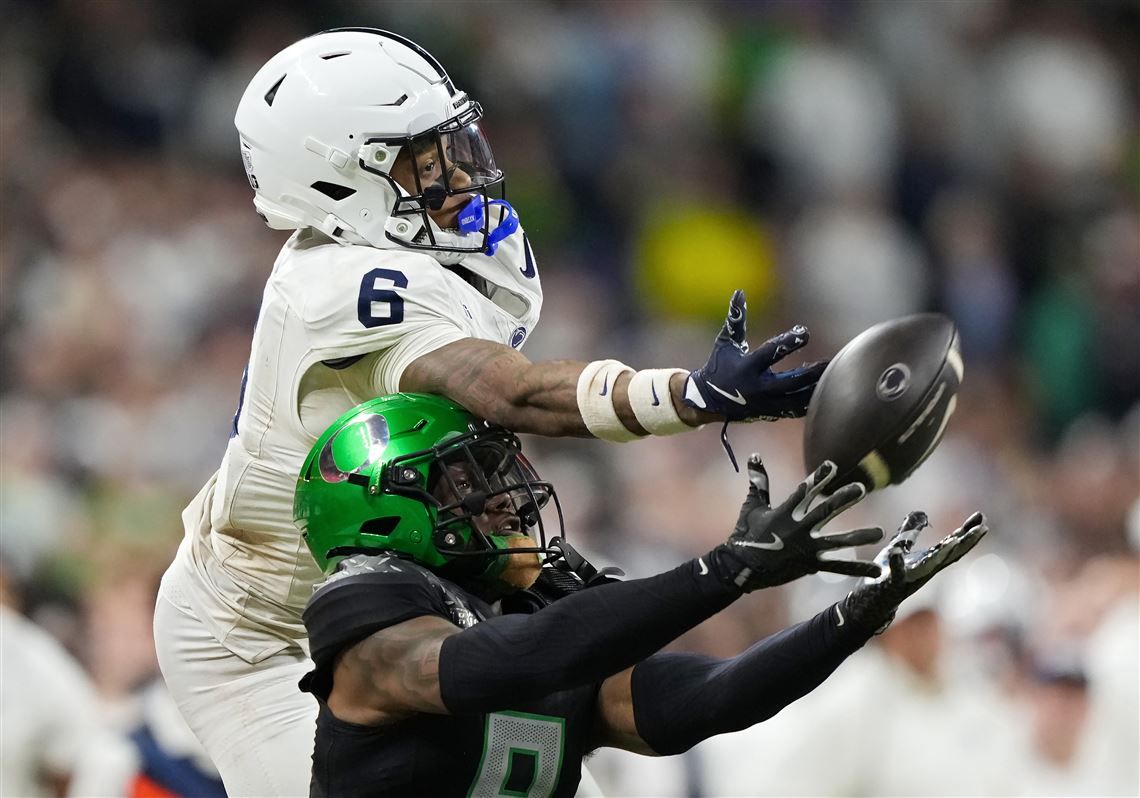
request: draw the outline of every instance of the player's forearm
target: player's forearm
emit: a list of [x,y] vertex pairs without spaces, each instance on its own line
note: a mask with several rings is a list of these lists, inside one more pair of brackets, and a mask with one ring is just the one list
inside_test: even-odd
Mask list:
[[740,730],[772,717],[783,708],[816,688],[848,657],[868,641],[873,633],[839,614],[836,604],[813,618],[764,639],[739,656],[725,660],[695,654],[663,653],[650,657],[633,668],[629,692],[635,729],[612,729],[613,738],[633,731],[655,754],[675,755],[714,735]]
[[740,592],[718,580],[699,559],[657,576],[591,588],[565,598],[531,615],[510,615],[487,620],[446,639],[441,646],[439,662],[440,695],[446,708],[453,714],[491,711],[512,707],[518,702],[601,680],[640,661],[732,602]]
[[[475,339],[463,339],[418,358],[403,373],[400,383],[401,391],[443,394],[484,419],[516,431],[553,437],[566,436],[590,437],[579,403],[579,381],[587,363],[566,360],[533,363],[515,350],[494,342]],[[616,375],[612,386],[603,386],[612,392],[613,406],[622,425],[637,436],[648,434],[633,411],[629,395],[632,372]],[[681,400],[685,377],[678,372],[670,378],[668,388],[673,406],[684,423],[694,427],[713,420],[713,416],[685,405]]]

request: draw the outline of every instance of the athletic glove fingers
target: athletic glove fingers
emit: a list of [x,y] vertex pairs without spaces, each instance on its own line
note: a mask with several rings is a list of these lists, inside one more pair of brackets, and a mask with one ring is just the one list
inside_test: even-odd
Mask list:
[[747,342],[746,337],[747,329],[747,304],[744,290],[737,289],[731,297],[725,321],[719,336],[728,340],[747,351]]
[[843,533],[825,536],[816,539],[819,551],[829,551],[841,548],[853,547],[875,543],[882,540],[884,533],[883,529],[879,527],[872,528],[862,528]]
[[820,559],[817,570],[848,576],[876,579],[881,575],[881,567],[873,562],[840,560],[826,560]]
[[808,488],[806,496],[806,502],[801,509],[805,512],[814,500],[823,493],[828,484],[834,479],[838,472],[837,464],[829,460],[823,463],[807,478]]
[[927,513],[920,511],[913,511],[908,513],[892,538],[891,545],[900,544],[905,551],[910,551],[922,530],[930,525]]
[[772,373],[772,377],[782,393],[787,394],[797,393],[813,389],[821,377],[829,362],[827,360],[807,363],[797,368]]
[[962,535],[951,535],[942,541],[942,549],[944,553],[939,569],[943,568],[955,562],[975,547],[988,532],[988,526],[984,525],[975,526]]
[[801,348],[807,344],[810,338],[810,333],[806,326],[797,324],[790,329],[767,340],[755,350],[756,359],[763,362],[766,369],[792,352]]
[[903,553],[902,547],[892,546],[887,549],[887,566],[888,580],[891,585],[903,585],[906,580],[906,554]]
[[836,465],[830,461],[825,461],[796,487],[786,500],[778,508],[779,512],[790,516],[793,520],[798,521],[803,517],[815,494],[808,493],[820,482],[824,484],[835,476]]
[[820,528],[863,499],[867,494],[866,487],[859,482],[855,482],[844,486],[828,497],[803,517],[802,523],[812,529]]
[[976,511],[965,521],[959,529],[955,531],[954,536],[963,536],[967,535],[974,529],[979,526],[984,526],[988,523],[986,517],[981,511]]
[[747,472],[750,485],[749,494],[756,496],[763,507],[767,509],[770,505],[770,487],[768,474],[759,453],[752,453],[749,457],[747,464]]

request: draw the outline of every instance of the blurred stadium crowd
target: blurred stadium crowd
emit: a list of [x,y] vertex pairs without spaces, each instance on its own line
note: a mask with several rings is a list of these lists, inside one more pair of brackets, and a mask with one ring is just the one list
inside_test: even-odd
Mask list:
[[[0,551],[3,567],[0,793],[51,794],[19,768],[72,775],[77,794],[115,794],[114,778],[82,771],[94,742],[79,719],[88,700],[96,723],[127,731],[154,714],[153,590],[181,535],[180,509],[219,463],[265,278],[284,237],[261,226],[240,163],[232,117],[240,92],[259,66],[286,43],[323,28],[363,24],[399,31],[428,47],[485,108],[488,133],[538,257],[546,294],[544,319],[526,352],[532,359],[618,357],[637,367],[700,364],[734,287],[748,289],[753,342],[802,321],[814,334],[807,356],[825,358],[874,321],[928,309],[951,314],[962,333],[967,379],[943,446],[908,483],[873,496],[842,520],[844,527],[896,523],[907,509],[925,508],[943,534],[977,507],[989,513],[993,532],[977,553],[817,692],[756,730],[713,740],[673,761],[599,754],[589,767],[613,795],[1138,795],[1140,591],[1140,7],[1130,1],[1036,2],[1014,0],[725,2],[147,2],[143,0],[3,0],[0,4],[0,331]],[[722,541],[745,491],[711,429],[632,445],[527,440],[533,462],[559,488],[571,540],[637,577]],[[815,576],[740,603],[681,642],[722,656],[813,612],[851,586]],[[736,452],[762,451],[779,493],[803,476],[799,421],[730,428]],[[48,642],[16,643],[45,629],[81,664],[86,676],[28,660]],[[167,742],[189,755],[174,729]]]

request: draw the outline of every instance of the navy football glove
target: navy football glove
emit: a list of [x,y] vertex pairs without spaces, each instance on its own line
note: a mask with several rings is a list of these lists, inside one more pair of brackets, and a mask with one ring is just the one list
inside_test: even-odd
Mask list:
[[822,559],[819,555],[824,552],[876,542],[883,538],[883,529],[867,528],[817,538],[814,533],[838,515],[858,502],[867,494],[864,486],[857,482],[844,486],[812,508],[812,504],[824,491],[837,472],[836,466],[828,460],[800,484],[787,500],[775,509],[771,508],[767,473],[758,454],[752,454],[747,465],[750,487],[734,531],[727,542],[717,547],[709,554],[710,566],[719,578],[747,592],[786,583],[805,575],[822,571],[847,575],[871,577],[880,575],[880,566],[867,562]]
[[705,365],[689,374],[685,385],[684,402],[693,407],[723,416],[730,421],[770,420],[799,417],[806,414],[813,391],[827,364],[824,360],[781,372],[772,371],[773,365],[808,342],[809,333],[806,327],[799,325],[768,340],[755,351],[750,353],[746,337],[746,299],[742,290],[733,293],[725,323],[714,341],[713,349]]
[[970,516],[960,528],[929,548],[915,551],[914,545],[921,530],[930,525],[926,513],[916,511],[909,513],[890,542],[877,556],[875,562],[882,566],[882,574],[876,579],[868,580],[851,592],[844,601],[844,607],[848,616],[867,629],[875,629],[877,634],[885,630],[892,620],[899,605],[938,573],[958,560],[974,547],[988,531],[985,515],[977,512]]

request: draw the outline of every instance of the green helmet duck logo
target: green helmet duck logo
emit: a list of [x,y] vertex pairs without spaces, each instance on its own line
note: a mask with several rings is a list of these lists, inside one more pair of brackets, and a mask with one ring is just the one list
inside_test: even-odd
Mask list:
[[[534,553],[550,558],[561,553],[549,547],[541,510],[553,498],[558,516],[557,534],[561,535],[562,515],[553,486],[540,480],[521,452],[521,443],[512,432],[477,419],[463,408],[440,397],[421,394],[393,394],[361,404],[337,420],[314,444],[302,468],[295,493],[294,518],[313,557],[326,574],[331,574],[341,560],[353,554],[391,552],[457,579],[494,580],[505,570],[507,554]],[[498,527],[488,528],[487,518],[497,518]],[[532,536],[529,545],[520,540],[520,533]]]

